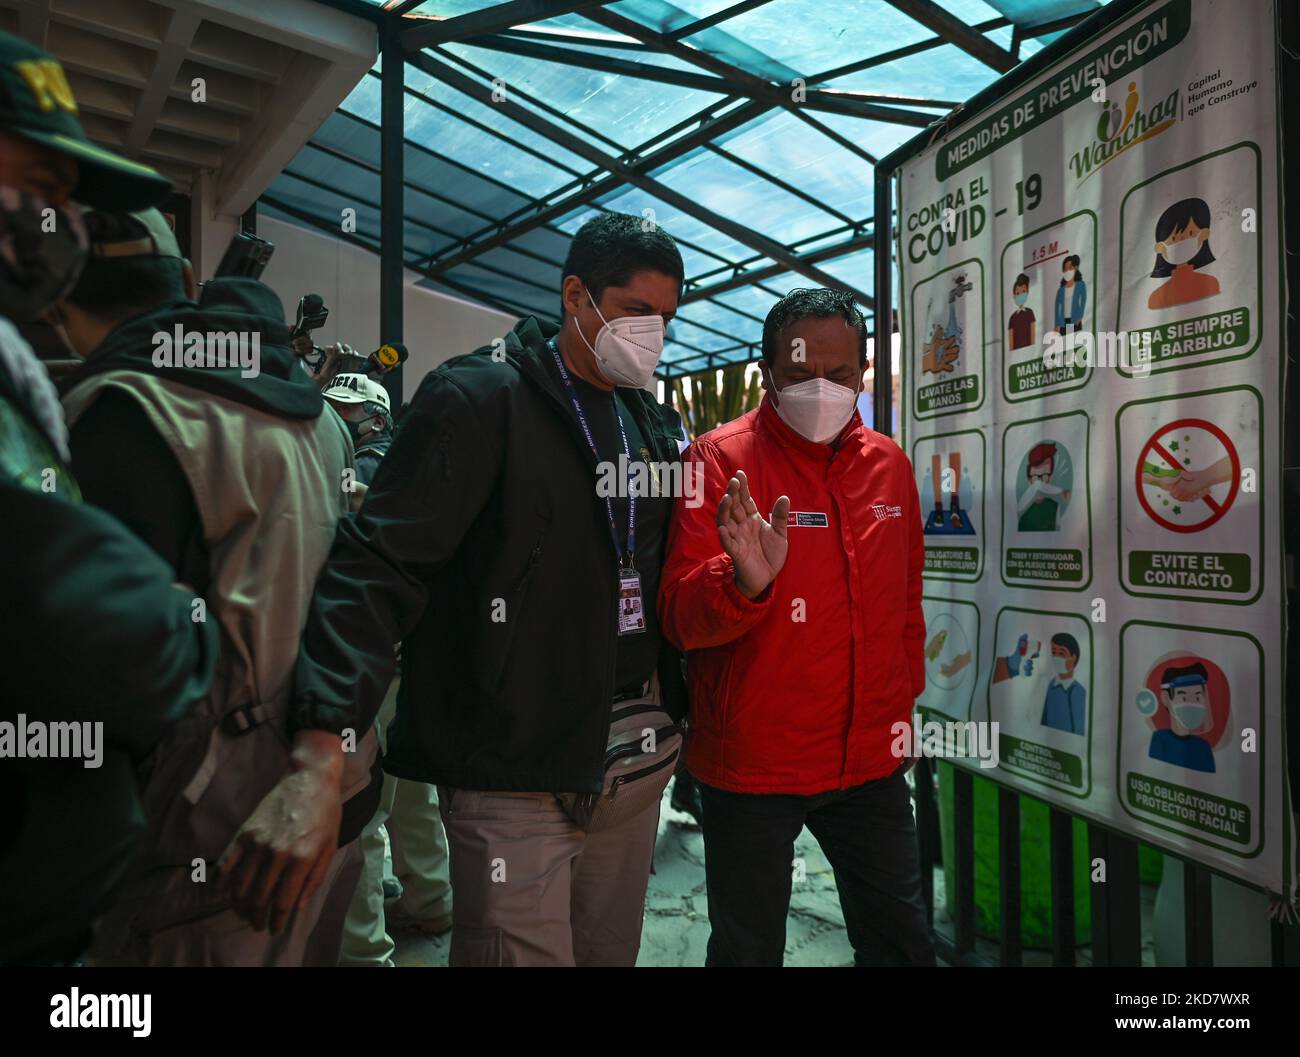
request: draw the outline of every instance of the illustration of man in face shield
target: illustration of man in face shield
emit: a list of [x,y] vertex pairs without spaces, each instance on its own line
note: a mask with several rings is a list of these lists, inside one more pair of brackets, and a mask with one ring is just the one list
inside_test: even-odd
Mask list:
[[1149,749],[1150,758],[1204,773],[1214,773],[1216,769],[1212,747],[1203,736],[1213,726],[1207,670],[1204,665],[1198,662],[1182,667],[1169,666],[1162,673],[1159,698],[1160,706],[1168,712],[1170,722],[1168,728],[1158,728],[1153,732]]

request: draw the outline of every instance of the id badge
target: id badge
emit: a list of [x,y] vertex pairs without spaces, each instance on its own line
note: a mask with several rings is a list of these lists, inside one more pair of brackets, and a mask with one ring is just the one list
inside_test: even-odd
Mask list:
[[623,568],[619,573],[618,614],[618,632],[620,636],[645,632],[646,624],[640,575],[636,570]]

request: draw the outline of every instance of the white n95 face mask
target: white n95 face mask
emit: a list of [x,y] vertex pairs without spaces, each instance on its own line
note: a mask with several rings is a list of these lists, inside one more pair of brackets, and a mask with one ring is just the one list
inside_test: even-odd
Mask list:
[[587,340],[574,316],[575,328],[595,357],[601,374],[614,386],[642,388],[649,384],[662,352],[664,340],[664,319],[658,315],[620,317],[610,321],[606,321],[593,299],[589,299],[604,325],[597,336],[594,348]]
[[1174,242],[1166,242],[1163,256],[1172,266],[1190,262],[1192,258],[1196,256],[1200,249],[1202,244],[1198,238],[1189,238]]
[[776,408],[778,415],[796,432],[814,443],[827,444],[841,432],[854,412],[858,395],[857,391],[824,378],[814,378],[777,390],[778,401]]

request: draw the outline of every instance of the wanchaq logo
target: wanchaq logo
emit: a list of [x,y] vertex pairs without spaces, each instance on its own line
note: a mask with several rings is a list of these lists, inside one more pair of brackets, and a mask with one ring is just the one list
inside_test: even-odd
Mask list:
[[1178,120],[1179,89],[1175,91],[1143,112],[1136,82],[1129,82],[1123,108],[1111,100],[1106,101],[1096,126],[1096,141],[1073,155],[1069,161],[1076,178],[1081,181],[1125,151],[1171,127]]

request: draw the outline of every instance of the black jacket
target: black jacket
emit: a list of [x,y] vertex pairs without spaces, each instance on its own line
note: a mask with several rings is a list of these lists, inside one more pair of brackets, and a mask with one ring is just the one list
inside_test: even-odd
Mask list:
[[[362,729],[373,720],[393,672],[393,641],[403,640],[403,677],[384,764],[389,773],[416,780],[484,790],[598,791],[602,784],[616,661],[616,566],[605,506],[595,490],[596,463],[563,390],[543,362],[555,326],[529,317],[506,336],[504,359],[493,359],[490,346],[451,360],[425,377],[354,521],[343,522],[313,600],[297,669],[295,723],[299,728]],[[620,393],[657,461],[678,462],[679,417],[640,390],[624,390]],[[665,705],[676,718],[687,712],[679,656],[665,643],[659,670]]]
[[0,964],[57,961],[80,953],[92,918],[104,911],[126,873],[146,828],[133,768],[207,692],[218,650],[216,625],[192,620],[190,594],[173,587],[167,566],[112,518],[93,507],[0,482],[0,547],[18,558],[9,565],[0,594],[0,634],[13,660],[0,701],[0,721],[17,724],[19,715],[47,722],[103,722],[103,766],[88,769],[78,760],[0,759],[0,797],[4,804],[0,826]]

